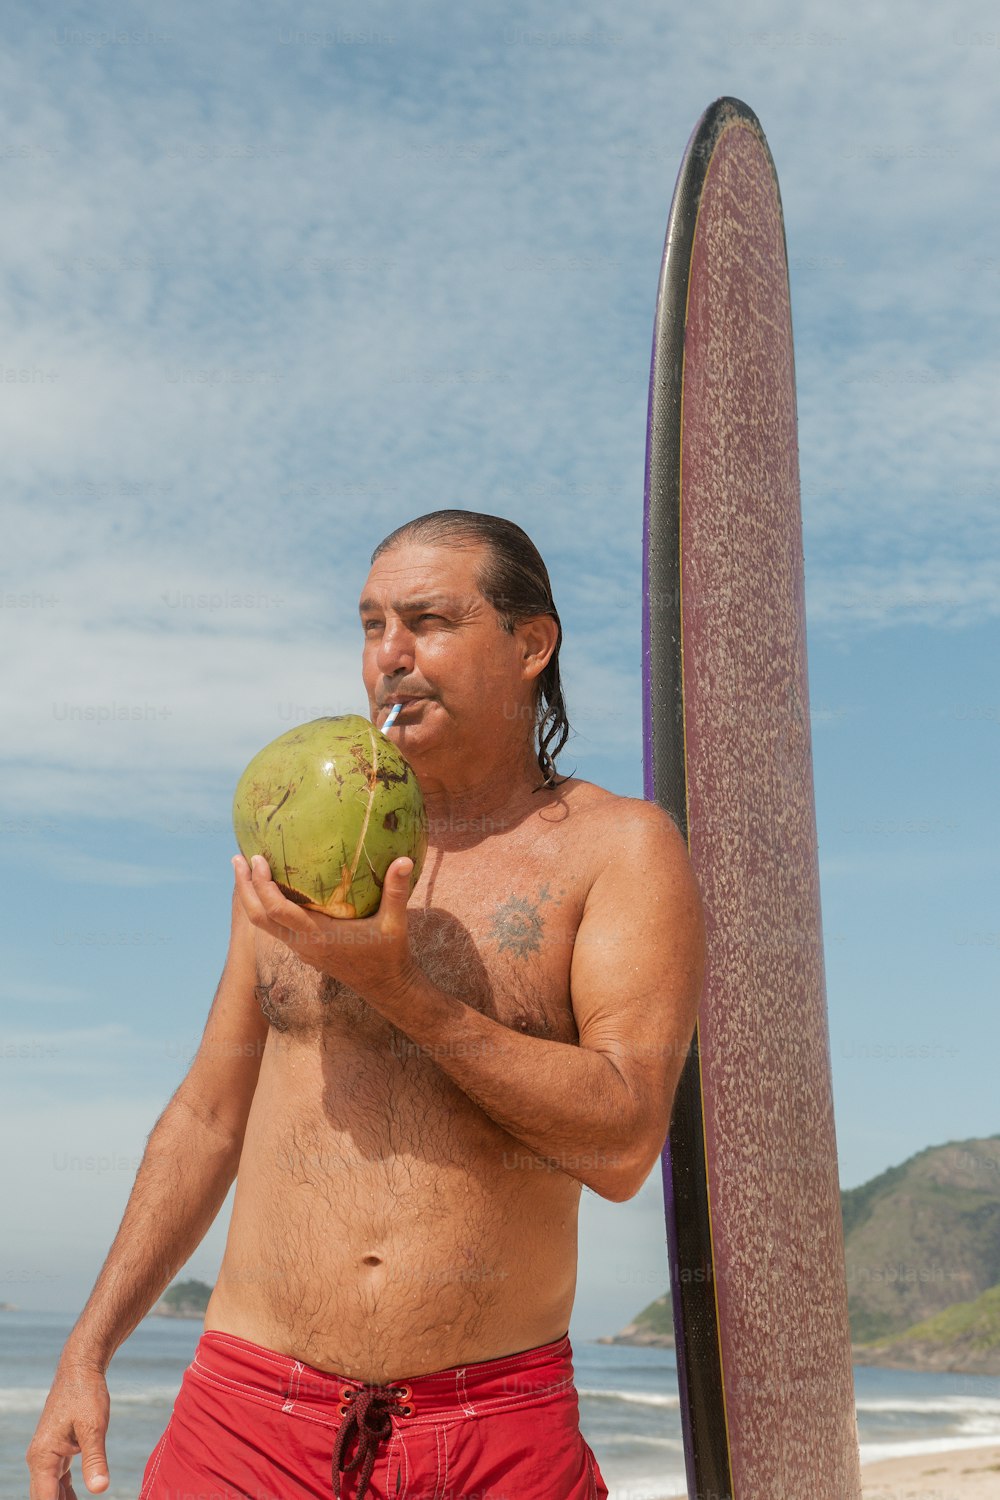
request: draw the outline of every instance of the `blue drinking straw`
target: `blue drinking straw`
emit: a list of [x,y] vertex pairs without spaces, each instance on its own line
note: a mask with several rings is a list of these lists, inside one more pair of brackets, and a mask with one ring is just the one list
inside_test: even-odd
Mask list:
[[402,708],[403,703],[396,703],[390,711],[382,727],[383,733],[391,727]]

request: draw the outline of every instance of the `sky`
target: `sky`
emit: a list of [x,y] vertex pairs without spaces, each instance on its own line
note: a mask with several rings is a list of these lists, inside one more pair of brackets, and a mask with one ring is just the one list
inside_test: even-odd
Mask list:
[[[562,659],[572,736],[559,766],[626,796],[642,795],[640,566],[647,387],[657,276],[674,179],[695,121],[717,96],[736,95],[759,115],[778,170],[785,215],[796,347],[810,699],[833,1080],[842,1185],[854,1186],[928,1145],[996,1133],[997,747],[1000,740],[1000,485],[996,463],[999,234],[996,182],[1000,53],[995,14],[984,3],[938,12],[897,2],[837,13],[818,3],[708,6],[514,5],[289,4],[147,7],[122,3],[108,9],[63,5],[55,22],[24,3],[7,7],[0,58],[0,170],[4,187],[0,436],[5,471],[1,808],[7,938],[0,984],[0,1128],[6,1141],[0,1301],[78,1312],[118,1227],[148,1133],[191,1061],[225,956],[231,886],[231,795],[243,766],[262,745],[304,719],[364,710],[356,604],[373,546],[405,518],[452,504],[506,515],[527,528],[547,561],[566,636]],[[584,1192],[575,1338],[614,1332],[667,1285],[659,1172],[632,1201],[614,1205]],[[224,1245],[229,1203],[184,1271],[214,1281]]]

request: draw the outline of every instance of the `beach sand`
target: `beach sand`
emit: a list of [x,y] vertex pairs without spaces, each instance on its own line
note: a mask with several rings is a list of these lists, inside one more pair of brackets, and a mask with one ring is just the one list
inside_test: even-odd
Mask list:
[[[997,1500],[1000,1495],[1000,1445],[892,1459],[866,1465],[862,1469],[863,1500]],[[674,1500],[686,1500],[686,1496],[677,1496]]]
[[996,1500],[1000,1493],[1000,1445],[892,1459],[866,1465],[862,1468],[863,1500]]

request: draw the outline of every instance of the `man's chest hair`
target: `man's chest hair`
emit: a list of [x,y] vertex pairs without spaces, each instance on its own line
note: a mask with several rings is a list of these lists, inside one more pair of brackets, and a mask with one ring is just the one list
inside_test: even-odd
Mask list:
[[[411,947],[419,968],[434,985],[495,1020],[523,1032],[551,1039],[575,1041],[576,1028],[569,999],[569,967],[572,955],[571,935],[562,923],[559,900],[545,882],[532,893],[507,892],[492,898],[481,892],[462,901],[465,919],[442,906],[410,906],[408,913]],[[371,1007],[346,986],[305,965],[290,949],[270,939],[258,943],[257,999],[273,1027],[285,1031],[341,1022],[356,1026],[374,1015]]]

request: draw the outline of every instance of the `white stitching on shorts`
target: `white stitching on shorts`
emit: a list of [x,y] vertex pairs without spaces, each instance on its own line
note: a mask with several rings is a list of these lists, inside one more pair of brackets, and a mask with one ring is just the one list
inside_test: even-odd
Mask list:
[[441,1478],[440,1426],[435,1426],[433,1430],[435,1441],[435,1472],[433,1489],[429,1500],[439,1500],[443,1493]]
[[404,1473],[403,1480],[402,1495],[404,1496],[409,1493],[410,1477],[410,1466],[405,1441],[400,1433],[400,1445],[403,1457],[403,1465]]
[[[444,1458],[444,1474],[439,1493],[443,1496],[447,1496],[449,1492],[448,1482],[449,1462],[449,1455],[447,1439],[447,1431],[445,1427],[439,1427],[435,1437],[440,1439],[440,1443],[443,1448]],[[440,1475],[441,1464],[439,1455],[438,1470]]]
[[466,1384],[466,1369],[462,1367],[456,1373],[456,1395],[461,1403],[465,1415],[470,1416],[476,1415],[476,1409],[469,1399]]
[[292,1411],[297,1397],[304,1366],[299,1360],[295,1360],[287,1394],[287,1398],[281,1409],[286,1413]]
[[393,1461],[398,1442],[398,1432],[394,1430],[390,1440],[386,1455],[386,1494],[395,1500],[397,1492],[394,1487],[393,1472]]
[[[562,1395],[573,1386],[572,1378],[567,1377],[564,1381],[539,1391],[531,1391],[519,1395],[500,1397],[481,1402],[472,1414],[476,1417],[511,1411],[524,1407],[549,1402]],[[411,1431],[438,1424],[455,1425],[464,1419],[457,1415],[446,1417],[439,1411],[430,1413],[425,1418],[415,1417],[407,1420],[407,1430]]]
[[279,1393],[265,1392],[243,1382],[238,1382],[209,1370],[195,1359],[190,1368],[191,1375],[197,1380],[201,1380],[220,1389],[228,1391],[239,1389],[247,1400],[252,1400],[273,1410],[281,1407],[281,1398]]
[[271,1365],[279,1369],[286,1370],[289,1364],[294,1362],[294,1357],[267,1350],[262,1346],[236,1336],[223,1333],[217,1330],[207,1330],[203,1337],[209,1338],[240,1347],[252,1349],[257,1360]]
[[144,1497],[150,1494],[159,1468],[169,1429],[169,1422],[161,1438],[155,1453],[155,1462],[148,1481],[143,1487],[138,1500],[144,1500]]

